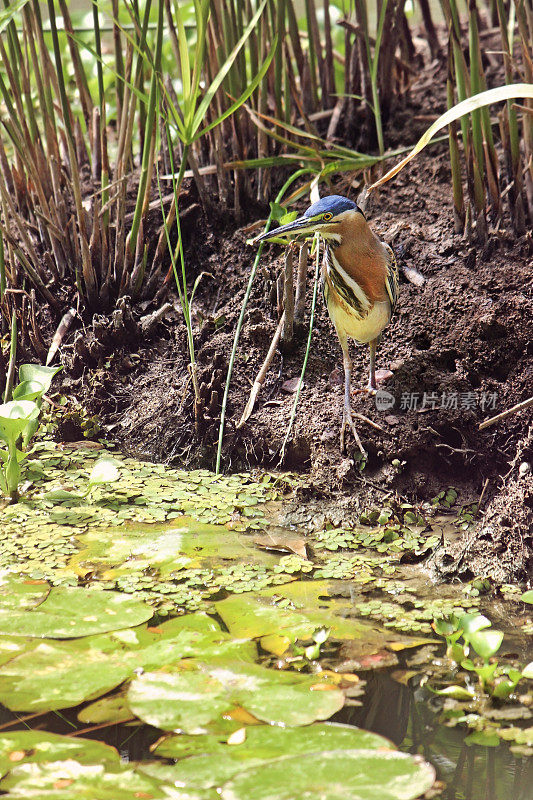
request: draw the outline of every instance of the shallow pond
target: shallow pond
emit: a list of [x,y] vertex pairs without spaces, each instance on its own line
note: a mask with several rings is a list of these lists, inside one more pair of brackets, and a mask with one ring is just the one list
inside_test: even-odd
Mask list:
[[[349,528],[280,526],[297,477],[268,474],[217,477],[205,471],[183,473],[81,445],[64,448],[42,441],[29,467],[23,501],[2,510],[0,609],[0,700],[4,703],[0,728],[1,787],[10,797],[71,798],[239,798],[415,798],[427,793],[455,800],[530,800],[533,796],[532,682],[519,671],[533,659],[531,614],[518,586],[494,588],[480,580],[453,585],[435,584],[427,560],[442,538],[470,522],[464,508],[452,516],[424,517],[420,509],[390,504],[362,515],[362,523]],[[468,642],[457,628],[434,633],[434,619],[460,619],[472,628]],[[440,499],[453,506],[453,492]]]

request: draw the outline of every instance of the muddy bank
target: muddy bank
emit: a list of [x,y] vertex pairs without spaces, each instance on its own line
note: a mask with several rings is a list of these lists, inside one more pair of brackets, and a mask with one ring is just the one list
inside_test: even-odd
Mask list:
[[[273,244],[266,249],[249,304],[231,387],[223,452],[225,470],[265,466],[306,471],[320,494],[338,493],[340,505],[355,510],[389,492],[424,501],[450,485],[460,490],[460,502],[474,502],[483,492],[484,519],[479,547],[463,553],[460,546],[441,562],[447,571],[465,563],[474,571],[490,571],[496,562],[507,577],[525,574],[531,553],[532,476],[525,464],[531,462],[531,439],[527,432],[528,409],[480,431],[479,423],[527,398],[533,384],[532,360],[531,236],[517,240],[510,230],[495,231],[483,252],[454,234],[448,187],[450,180],[446,147],[438,145],[382,190],[370,211],[371,225],[380,236],[394,246],[404,266],[417,269],[426,279],[421,287],[402,278],[399,307],[378,349],[378,366],[393,372],[386,384],[385,408],[377,409],[375,399],[357,390],[367,382],[368,348],[354,348],[353,408],[379,425],[380,430],[361,422],[358,427],[370,459],[361,473],[355,443],[350,441],[346,455],[339,451],[339,436],[342,407],[342,360],[340,347],[320,297],[309,361],[293,433],[282,464],[279,455],[295,395],[284,391],[283,384],[299,375],[305,350],[304,339],[288,354],[277,353],[252,417],[240,430],[236,426],[277,324],[275,281],[283,262],[282,249]],[[199,423],[195,422],[183,320],[178,305],[144,337],[137,322],[123,332],[121,340],[94,344],[92,360],[69,381],[71,391],[88,402],[110,435],[128,452],[173,464],[214,466],[222,392],[233,336],[255,250],[245,243],[249,231],[219,224],[213,228],[201,214],[189,228],[188,263],[192,280],[203,271],[194,306],[197,359],[204,405]],[[62,356],[73,377],[74,351],[67,343]],[[313,264],[308,265],[307,320],[311,302]],[[94,326],[84,333],[89,352],[95,336]],[[337,183],[333,191],[353,195],[351,187]]]

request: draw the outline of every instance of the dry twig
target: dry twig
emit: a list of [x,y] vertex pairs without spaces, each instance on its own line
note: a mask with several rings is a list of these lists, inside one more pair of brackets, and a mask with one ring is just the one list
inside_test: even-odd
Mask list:
[[479,424],[478,429],[482,430],[509,416],[530,406],[533,405],[533,396],[494,416]]
[[253,411],[256,399],[262,387],[276,350],[280,339],[285,320],[285,313],[283,313],[280,319],[265,360],[255,380],[247,403],[240,420],[236,427],[238,428],[242,427],[251,415]]

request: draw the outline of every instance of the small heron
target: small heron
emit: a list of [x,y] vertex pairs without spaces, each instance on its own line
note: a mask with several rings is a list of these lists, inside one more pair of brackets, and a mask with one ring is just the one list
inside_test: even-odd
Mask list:
[[321,275],[323,292],[327,308],[341,344],[345,378],[343,417],[341,432],[341,447],[344,451],[346,429],[350,429],[362,454],[366,455],[353,420],[350,399],[352,361],[349,354],[348,339],[354,339],[358,344],[370,343],[370,373],[367,391],[375,393],[377,386],[375,365],[376,349],[381,333],[390,321],[399,292],[398,269],[393,251],[388,245],[380,241],[370,228],[363,212],[353,200],[333,194],[323,198],[311,205],[302,216],[287,224],[261,235],[254,240],[258,242],[287,234],[295,235],[320,233],[326,243]]

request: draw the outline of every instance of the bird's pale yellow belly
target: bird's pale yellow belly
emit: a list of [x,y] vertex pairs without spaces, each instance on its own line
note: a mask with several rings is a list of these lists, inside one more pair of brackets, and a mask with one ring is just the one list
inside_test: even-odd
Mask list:
[[327,302],[328,311],[340,337],[346,336],[353,339],[360,344],[367,343],[377,338],[390,321],[391,311],[390,302],[384,301],[376,302],[365,316],[360,318],[354,312],[341,298],[337,298],[337,302]]

